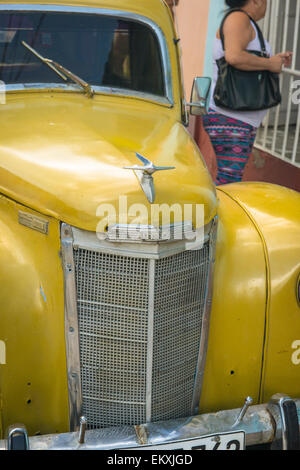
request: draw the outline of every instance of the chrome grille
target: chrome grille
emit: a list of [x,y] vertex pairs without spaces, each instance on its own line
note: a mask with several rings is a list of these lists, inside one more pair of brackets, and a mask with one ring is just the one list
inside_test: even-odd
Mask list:
[[194,385],[195,372],[198,356],[206,287],[209,259],[209,253],[208,244],[200,251],[187,251],[171,257],[157,261],[155,275],[154,331],[153,351],[152,404],[152,413],[155,420],[162,420],[183,417],[191,414],[191,407]]
[[88,419],[89,427],[94,428],[106,426],[145,421],[145,381],[147,338],[148,274],[148,260],[117,256],[79,249],[74,251],[77,292],[77,300],[80,346],[81,378],[83,405],[83,413]]
[[[203,249],[196,251],[186,251],[166,258],[155,260],[110,254],[81,248],[74,249],[74,256],[79,336],[81,387],[82,395],[82,413],[87,417],[90,428],[136,424],[165,419],[177,418],[190,415],[198,355],[209,263],[209,247],[208,242]],[[150,348],[152,361],[150,372],[150,406],[149,402],[149,342],[154,338]],[[153,330],[149,337],[149,316],[150,312],[153,317]],[[150,273],[154,263],[154,283]]]

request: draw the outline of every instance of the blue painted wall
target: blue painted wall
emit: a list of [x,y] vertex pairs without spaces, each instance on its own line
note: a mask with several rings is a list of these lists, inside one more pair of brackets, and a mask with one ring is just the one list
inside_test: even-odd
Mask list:
[[212,77],[212,56],[213,44],[216,33],[219,27],[224,13],[225,7],[224,0],[210,0],[210,6],[208,22],[208,26],[206,46],[205,54],[204,71],[204,75],[207,76]]

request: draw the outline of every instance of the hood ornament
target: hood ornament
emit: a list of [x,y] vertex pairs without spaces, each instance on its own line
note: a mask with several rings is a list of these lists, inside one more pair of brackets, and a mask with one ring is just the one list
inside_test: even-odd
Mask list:
[[131,167],[124,167],[124,169],[133,170],[136,175],[143,190],[149,202],[153,203],[155,199],[155,190],[154,185],[153,174],[158,171],[171,170],[176,168],[174,167],[159,167],[155,166],[152,162],[136,152],[136,157],[145,165],[143,166],[135,165]]

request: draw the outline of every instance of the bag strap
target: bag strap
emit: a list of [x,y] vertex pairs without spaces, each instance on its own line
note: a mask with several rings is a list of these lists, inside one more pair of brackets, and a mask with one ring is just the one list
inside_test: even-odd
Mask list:
[[260,28],[253,18],[245,11],[241,9],[237,8],[233,9],[231,9],[224,17],[220,26],[220,36],[222,43],[223,50],[225,51],[225,45],[223,29],[225,21],[230,14],[234,12],[239,11],[245,13],[254,24],[256,28],[261,47],[261,51],[265,54],[266,54],[266,46],[264,38]]

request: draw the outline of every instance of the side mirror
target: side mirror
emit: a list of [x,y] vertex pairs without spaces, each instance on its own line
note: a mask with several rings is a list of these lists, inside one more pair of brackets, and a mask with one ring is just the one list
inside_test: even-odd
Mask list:
[[191,96],[191,102],[186,105],[190,106],[190,115],[202,115],[207,114],[208,110],[210,93],[211,82],[211,78],[207,77],[198,77],[194,79]]

